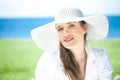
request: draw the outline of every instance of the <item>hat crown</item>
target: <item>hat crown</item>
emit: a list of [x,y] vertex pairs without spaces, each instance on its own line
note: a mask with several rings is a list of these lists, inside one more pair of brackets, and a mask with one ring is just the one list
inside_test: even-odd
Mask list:
[[58,20],[58,18],[71,17],[83,17],[83,15],[81,11],[77,8],[64,8],[60,10],[55,18],[57,18]]

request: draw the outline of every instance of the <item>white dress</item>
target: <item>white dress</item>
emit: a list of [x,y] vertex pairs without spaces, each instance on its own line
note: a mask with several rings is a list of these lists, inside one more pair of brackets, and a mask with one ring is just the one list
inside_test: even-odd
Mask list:
[[[105,51],[104,50],[96,49],[88,47],[86,47],[86,49],[88,56],[86,68],[86,73],[85,80],[112,80],[112,75],[111,77],[113,69],[109,58]],[[49,50],[44,53],[43,54],[40,58],[37,64],[36,70],[35,73],[35,80],[69,80],[69,78],[64,74],[63,70],[63,66],[61,60],[59,56],[59,50],[57,49],[51,49]]]

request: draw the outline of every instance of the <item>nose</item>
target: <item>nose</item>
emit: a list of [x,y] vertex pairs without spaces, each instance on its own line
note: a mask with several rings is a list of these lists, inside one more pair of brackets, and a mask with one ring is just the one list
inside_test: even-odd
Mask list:
[[66,38],[67,37],[70,35],[70,30],[68,29],[64,29],[63,34]]

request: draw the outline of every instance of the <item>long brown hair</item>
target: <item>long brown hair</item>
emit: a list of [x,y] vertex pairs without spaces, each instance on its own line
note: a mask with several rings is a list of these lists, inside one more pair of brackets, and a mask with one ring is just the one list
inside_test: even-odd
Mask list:
[[[61,42],[60,43],[60,57],[62,61],[64,69],[65,74],[72,80],[83,80],[82,75],[81,77],[81,72],[79,68],[79,65],[75,59],[75,58],[72,52],[68,49],[63,46]],[[80,25],[82,26],[87,23],[84,21],[80,21]],[[85,33],[84,39],[86,39],[86,35]]]

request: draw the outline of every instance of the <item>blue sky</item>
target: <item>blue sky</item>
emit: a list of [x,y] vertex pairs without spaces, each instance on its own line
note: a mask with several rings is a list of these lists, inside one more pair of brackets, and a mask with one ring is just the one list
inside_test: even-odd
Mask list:
[[0,0],[0,17],[33,17],[50,16],[54,16],[59,9],[63,7],[76,7],[81,9],[85,16],[86,15],[97,14],[114,15],[120,15],[120,8],[119,10],[120,6],[119,7],[120,3],[120,0]]

